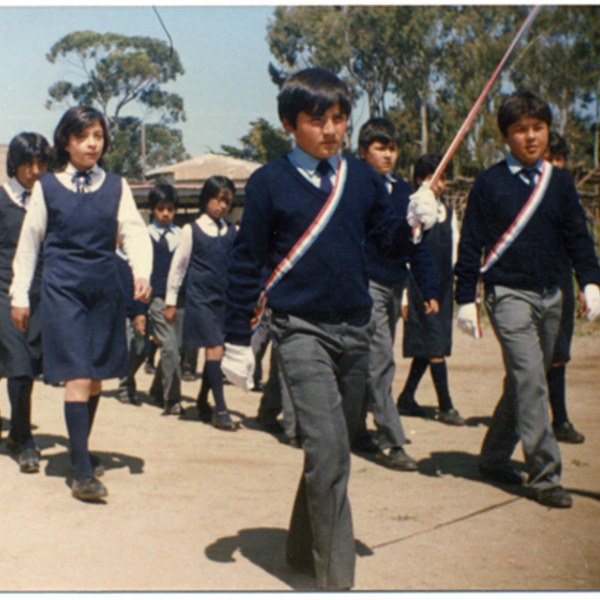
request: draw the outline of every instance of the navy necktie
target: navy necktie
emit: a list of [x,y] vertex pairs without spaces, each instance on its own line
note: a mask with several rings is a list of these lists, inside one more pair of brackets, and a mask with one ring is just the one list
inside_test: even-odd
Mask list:
[[91,176],[89,171],[77,171],[73,177],[72,181],[76,186],[77,193],[81,193],[85,192],[85,187],[89,187],[91,183]]
[[327,193],[330,193],[333,187],[329,176],[329,172],[333,170],[328,160],[321,160],[318,164],[316,168],[316,172],[320,175],[321,179],[319,189]]
[[31,191],[29,190],[24,190],[21,196],[21,205],[24,209],[25,208],[27,200],[30,196],[31,195]]
[[535,187],[536,183],[536,176],[538,173],[538,169],[536,168],[523,168],[521,172],[524,173],[524,174],[528,181],[531,187]]
[[166,235],[168,232],[168,230],[165,230],[161,235],[158,241],[158,246],[167,250],[169,250],[169,244],[167,238],[166,240]]

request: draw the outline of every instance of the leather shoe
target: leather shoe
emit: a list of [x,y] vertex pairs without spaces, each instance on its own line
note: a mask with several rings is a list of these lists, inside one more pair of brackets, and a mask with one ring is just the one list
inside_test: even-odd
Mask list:
[[523,478],[516,470],[509,465],[504,465],[496,467],[486,467],[479,465],[479,472],[487,479],[500,483],[512,485],[523,485]]
[[390,449],[388,454],[383,451],[379,451],[376,456],[376,462],[383,466],[394,470],[405,471],[416,471],[418,468],[417,463],[413,458],[406,454],[402,447],[398,446]]
[[24,473],[38,473],[40,468],[39,463],[39,455],[38,451],[32,448],[24,450],[19,457],[19,461],[20,471]]
[[97,500],[107,496],[108,492],[105,486],[96,478],[92,476],[89,476],[80,481],[74,478],[72,485],[72,495],[76,498],[83,500]]
[[230,415],[228,411],[218,412],[214,412],[212,419],[212,424],[215,428],[226,431],[236,431],[239,429],[239,425],[232,420]]
[[172,415],[176,416],[181,414],[183,412],[181,404],[177,401],[167,402],[163,414],[166,415]]
[[424,418],[426,415],[425,410],[420,406],[418,404],[414,398],[405,394],[400,394],[397,401],[397,409],[399,414],[403,416],[411,416]]
[[463,426],[465,423],[465,421],[455,408],[453,408],[447,411],[440,411],[437,417],[437,420],[445,424],[455,426]]
[[542,505],[554,508],[570,508],[573,503],[571,495],[561,486],[557,486],[536,492],[534,497],[535,501]]
[[573,424],[567,421],[559,426],[553,428],[554,434],[557,441],[566,443],[577,444],[582,444],[585,440],[585,436],[580,433],[574,428]]

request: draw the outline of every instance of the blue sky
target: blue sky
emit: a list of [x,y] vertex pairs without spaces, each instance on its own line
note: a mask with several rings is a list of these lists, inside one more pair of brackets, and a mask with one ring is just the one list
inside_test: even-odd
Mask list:
[[[241,6],[231,7],[185,6],[174,7],[158,6],[159,13],[172,38],[186,73],[165,89],[179,94],[184,98],[187,121],[181,125],[187,150],[193,157],[211,150],[219,151],[221,144],[240,146],[238,140],[249,131],[251,121],[261,116],[274,124],[278,122],[275,99],[277,90],[270,80],[267,70],[269,62],[273,60],[266,41],[266,26],[273,13],[274,6]],[[88,30],[154,37],[168,41],[151,5],[117,7],[0,7],[0,54],[3,63],[0,93],[0,143],[8,143],[13,136],[22,131],[34,131],[44,134],[50,141],[63,110],[46,110],[47,89],[60,79],[75,80],[73,68],[62,61],[51,64],[44,58],[51,46],[69,32]]]

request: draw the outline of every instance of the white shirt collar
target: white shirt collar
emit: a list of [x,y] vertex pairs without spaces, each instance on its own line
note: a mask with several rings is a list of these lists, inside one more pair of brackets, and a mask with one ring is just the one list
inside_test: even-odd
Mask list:
[[[310,176],[314,176],[320,160],[302,150],[297,144],[288,156],[293,165],[307,172]],[[339,156],[340,155],[336,154],[327,160],[332,168],[333,173],[337,172]]]
[[[16,177],[13,177],[3,185],[11,200],[18,205],[22,207],[22,196],[23,192],[28,191],[31,193],[31,190],[28,190],[22,186]],[[25,208],[27,208],[30,202],[31,198],[29,195],[25,202]]]
[[[506,159],[506,163],[510,171],[514,175],[518,175],[522,170],[527,168],[519,162],[512,154],[509,154]],[[536,164],[531,168],[536,168],[540,173],[542,169],[542,159],[539,159]]]

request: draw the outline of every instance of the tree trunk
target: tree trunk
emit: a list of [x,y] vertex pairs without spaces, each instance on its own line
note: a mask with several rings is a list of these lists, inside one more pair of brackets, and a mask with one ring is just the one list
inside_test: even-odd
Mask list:
[[421,107],[420,105],[421,129],[421,156],[422,156],[428,153],[428,130],[427,113],[426,96],[420,96]]

